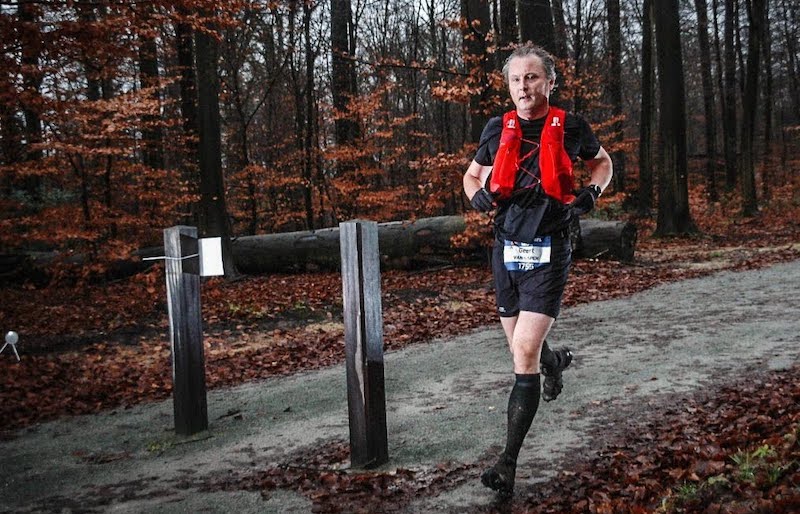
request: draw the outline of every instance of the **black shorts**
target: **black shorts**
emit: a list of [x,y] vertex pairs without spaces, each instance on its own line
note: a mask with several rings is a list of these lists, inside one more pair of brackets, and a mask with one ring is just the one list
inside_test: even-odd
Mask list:
[[504,246],[498,242],[493,245],[492,266],[496,290],[496,300],[498,312],[501,317],[514,317],[522,310],[544,314],[555,319],[558,316],[571,262],[571,246],[568,234],[551,236],[551,262],[526,271],[507,271],[504,261]]

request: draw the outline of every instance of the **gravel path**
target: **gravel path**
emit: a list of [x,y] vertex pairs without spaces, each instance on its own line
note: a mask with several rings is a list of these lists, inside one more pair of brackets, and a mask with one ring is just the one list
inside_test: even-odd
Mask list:
[[[264,499],[256,492],[206,492],[197,487],[205,477],[222,477],[280,462],[287,454],[333,439],[348,440],[345,379],[343,366],[208,393],[209,430],[188,440],[173,435],[171,400],[96,415],[69,418],[20,430],[13,440],[0,442],[0,512],[310,512],[312,503],[301,495],[281,490]],[[565,390],[556,402],[542,404],[520,458],[518,489],[522,491],[557,473],[566,456],[590,452],[589,441],[607,427],[610,411],[632,413],[676,393],[690,393],[717,381],[731,381],[754,370],[785,369],[800,362],[800,260],[747,272],[721,272],[707,277],[668,284],[625,298],[564,309],[551,337],[551,345],[570,344],[577,357],[565,375]],[[384,469],[427,467],[450,461],[472,464],[497,453],[505,432],[505,404],[513,379],[507,346],[499,325],[467,335],[388,353],[385,363],[390,463]],[[420,497],[407,508],[408,512],[464,512],[490,506],[494,495],[472,480],[435,497]]]

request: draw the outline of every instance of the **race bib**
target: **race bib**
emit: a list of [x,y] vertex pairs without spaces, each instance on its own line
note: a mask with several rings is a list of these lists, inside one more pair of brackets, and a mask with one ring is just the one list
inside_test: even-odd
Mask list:
[[510,271],[527,271],[546,264],[550,264],[551,252],[551,239],[549,235],[545,237],[536,237],[532,243],[523,243],[506,240],[504,246],[504,261],[506,269]]

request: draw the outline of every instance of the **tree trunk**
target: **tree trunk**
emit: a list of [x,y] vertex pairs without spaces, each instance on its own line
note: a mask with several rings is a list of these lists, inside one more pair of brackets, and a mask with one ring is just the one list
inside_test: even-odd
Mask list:
[[[574,76],[577,80],[582,80],[583,61],[583,25],[583,0],[576,0],[575,15],[575,31],[573,48]],[[574,94],[573,101],[575,111],[580,113],[583,109],[583,101],[581,89],[576,89]]]
[[700,56],[705,119],[706,156],[707,160],[706,167],[706,175],[707,193],[709,200],[713,202],[718,199],[716,184],[716,120],[714,106],[714,92],[711,69],[710,47],[708,37],[708,21],[706,0],[694,0],[698,19],[698,32]]
[[561,0],[552,0],[552,10],[554,27],[556,55],[559,59],[564,59],[569,58],[567,44],[568,39],[567,32],[567,27],[564,14],[563,1]]
[[790,0],[781,0],[782,12],[780,18],[784,20],[783,27],[783,36],[785,48],[785,54],[789,92],[791,101],[791,111],[794,123],[800,122],[800,63],[798,63],[798,48],[797,43],[800,39],[798,35],[798,24],[792,22],[796,19],[797,8],[796,4]]
[[314,173],[315,154],[316,150],[314,146],[315,108],[314,90],[315,86],[315,66],[316,54],[312,46],[311,35],[311,25],[313,6],[308,2],[303,2],[303,30],[305,45],[305,76],[304,103],[305,109],[303,151],[303,176],[304,180],[303,193],[307,228],[313,230],[316,226],[313,207]]
[[643,12],[642,39],[641,114],[639,141],[639,169],[638,206],[639,212],[645,215],[649,213],[653,206],[653,170],[654,166],[653,153],[653,138],[656,117],[654,97],[654,78],[653,43],[652,39],[654,10],[653,0],[644,0]]
[[[334,109],[339,113],[348,113],[348,103],[357,96],[355,68],[351,53],[352,44],[350,39],[354,29],[350,0],[331,0],[331,91]],[[360,132],[358,122],[350,116],[335,119],[335,140],[338,145],[350,144],[357,140]]]
[[658,211],[656,233],[660,235],[682,234],[696,231],[689,209],[688,184],[688,169],[686,141],[685,90],[680,36],[679,5],[678,0],[663,0],[655,2],[656,12],[656,47],[660,92],[660,121],[659,125],[660,139],[663,151],[662,166],[659,184]]
[[[180,19],[175,25],[176,37],[175,41],[177,58],[179,69],[180,101],[183,128],[185,136],[192,138],[197,137],[198,131],[197,96],[197,82],[195,72],[193,32],[191,27],[184,19],[189,13],[184,10],[179,10]],[[188,143],[190,155],[194,155],[196,144],[190,139]]]
[[214,35],[203,31],[197,31],[195,35],[195,43],[197,64],[199,137],[198,158],[200,173],[200,197],[199,221],[201,237],[221,237],[222,244],[223,264],[226,277],[232,278],[238,275],[234,263],[227,217],[224,182],[221,161],[221,132],[219,102],[218,55],[218,43]]
[[[4,102],[0,102],[0,141],[2,141],[2,146],[0,152],[0,164],[7,166],[15,164],[21,161],[23,157],[22,135],[23,131],[23,126],[14,109],[9,105]],[[4,181],[8,180],[9,182],[4,183],[4,190],[6,194],[10,194],[10,182],[11,175],[7,173],[3,173]],[[3,81],[8,78],[4,71]]]
[[619,0],[607,0],[608,36],[608,58],[609,64],[608,89],[613,117],[617,119],[613,125],[613,141],[617,149],[612,152],[613,168],[614,172],[613,176],[614,192],[624,192],[626,175],[625,170],[625,152],[620,148],[624,140],[624,116],[622,82],[622,58],[621,35],[620,6]]
[[[743,31],[741,25],[741,18],[740,16],[741,0],[734,0],[734,14],[733,18],[734,24],[734,45],[737,62],[737,69],[739,73],[738,83],[740,95],[744,95],[746,66],[743,51],[743,46],[741,37]],[[745,2],[749,2],[751,0],[744,0]]]
[[[163,139],[163,132],[160,122],[160,114],[144,115],[142,120],[143,162],[148,167],[159,169],[164,168]],[[154,87],[152,98],[157,102],[159,114],[161,102],[159,87],[159,72],[156,39],[150,35],[141,37],[139,52],[140,80],[142,88]],[[151,17],[147,20],[152,22]]]
[[772,61],[772,41],[769,14],[764,15],[764,40],[763,44],[764,72],[765,81],[764,88],[764,127],[763,152],[761,180],[762,180],[762,194],[765,201],[770,198],[770,184],[773,158],[772,123],[773,82]]
[[748,15],[750,26],[748,41],[748,53],[742,119],[742,153],[739,163],[739,176],[742,188],[743,205],[742,207],[744,216],[751,216],[757,214],[758,208],[755,180],[755,149],[754,151],[756,114],[759,85],[759,67],[761,55],[761,48],[764,31],[764,20],[766,16],[767,0],[752,0],[749,4]]
[[[334,270],[340,266],[339,241],[339,227],[315,230],[241,237],[234,242],[234,252],[238,269],[248,273],[272,273],[293,271]],[[379,243],[382,265],[386,268],[406,268],[462,262],[465,257],[482,258],[485,254],[485,249],[477,246],[461,249],[452,247],[451,237],[465,231],[466,225],[463,216],[442,216],[430,218],[421,218],[414,221],[380,223],[379,228]],[[573,236],[576,257],[614,259],[628,262],[633,260],[638,231],[633,223],[589,219],[580,221],[578,233]],[[147,249],[140,254],[156,253],[158,249]]]
[[[723,72],[724,68],[721,48],[718,10],[718,0],[712,0],[713,25],[714,43],[714,50],[715,56],[717,84],[716,84],[718,96],[720,100],[720,107],[721,119],[726,111],[725,102],[726,99]],[[723,137],[726,135],[723,132]],[[719,167],[717,162],[717,169]]]
[[489,5],[486,0],[461,0],[461,17],[466,21],[466,27],[462,35],[462,45],[465,64],[469,74],[469,80],[473,90],[478,91],[470,95],[470,141],[477,143],[484,127],[488,121],[484,100],[487,95],[488,85],[489,58],[486,47],[486,37],[491,27]]
[[724,103],[723,122],[725,165],[726,187],[729,191],[735,187],[737,175],[736,165],[737,161],[736,105],[736,68],[734,42],[734,4],[736,0],[725,0],[724,43]]
[[549,52],[555,54],[557,53],[555,41],[555,30],[553,20],[553,15],[550,0],[517,0],[517,8],[520,31],[520,42],[524,43],[530,41],[542,47]]
[[580,258],[610,258],[631,263],[634,259],[635,248],[638,236],[637,228],[633,223],[625,221],[607,221],[589,218],[580,221],[580,229],[575,246],[575,257]]
[[[436,0],[427,0],[426,6],[427,10],[429,37],[431,47],[430,54],[443,66],[447,65],[445,49],[446,43],[445,38],[439,38],[439,26],[437,22],[437,16],[436,7],[438,4]],[[447,121],[447,111],[449,103],[435,98],[432,99],[434,116],[433,117],[433,128],[437,137],[435,149],[439,151],[450,146],[449,135],[450,125]],[[427,80],[432,83],[438,79],[438,75],[431,70],[427,74]]]
[[497,53],[498,60],[496,64],[498,69],[502,68],[503,64],[510,54],[512,45],[518,42],[519,38],[519,32],[517,20],[516,0],[499,0],[500,18],[499,35],[500,33],[500,48]]
[[[175,42],[179,79],[181,120],[182,124],[185,149],[180,170],[183,180],[188,186],[187,194],[197,194],[198,174],[198,162],[197,139],[199,131],[198,125],[197,100],[197,83],[195,69],[194,41],[193,30],[186,20],[190,13],[184,8],[178,7],[178,16],[175,25]],[[194,205],[188,205],[180,210],[188,213],[183,223],[190,224],[196,213],[193,212]]]
[[[379,241],[382,269],[417,269],[424,266],[455,265],[463,264],[466,259],[482,260],[486,258],[486,248],[477,245],[466,248],[454,248],[450,238],[465,231],[466,225],[463,216],[442,216],[402,222],[379,223]],[[232,244],[237,269],[250,274],[281,273],[340,269],[339,227],[316,230],[239,237]],[[611,221],[588,219],[578,221],[571,236],[575,258],[603,259],[630,262],[634,260],[637,231],[635,224],[625,221]],[[35,279],[47,283],[50,273],[48,268],[55,263],[83,266],[92,262],[91,256],[85,253],[65,255],[56,251],[0,254],[0,280],[11,282]],[[134,252],[131,259],[111,261],[102,275],[109,280],[121,279],[146,270],[157,261],[142,261],[143,258],[164,256],[164,246],[143,248]]]
[[[41,93],[42,73],[39,67],[40,56],[42,49],[42,39],[39,24],[39,8],[33,1],[28,0],[19,2],[18,13],[22,28],[20,32],[23,93],[22,110],[25,121],[26,151],[25,159],[29,161],[40,161],[43,156],[43,151],[35,146],[42,142],[42,124],[38,106]],[[24,188],[34,201],[40,200],[41,176],[32,173],[24,178]]]
[[[337,269],[340,263],[339,242],[339,227],[318,230],[271,234],[238,238],[233,245],[238,268],[247,273],[265,273],[322,269],[327,270]],[[449,262],[456,252],[450,242],[450,237],[463,231],[466,225],[462,216],[445,216],[436,218],[422,218],[412,222],[392,222],[379,224],[379,243],[382,262],[385,267],[406,267],[415,264]]]

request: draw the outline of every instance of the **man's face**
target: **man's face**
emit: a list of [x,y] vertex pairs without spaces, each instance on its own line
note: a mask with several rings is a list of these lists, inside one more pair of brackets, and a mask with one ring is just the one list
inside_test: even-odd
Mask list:
[[544,66],[540,57],[535,55],[514,58],[509,62],[508,77],[509,92],[516,107],[519,116],[526,119],[536,119],[546,115],[549,104],[549,96],[555,82],[547,78]]

